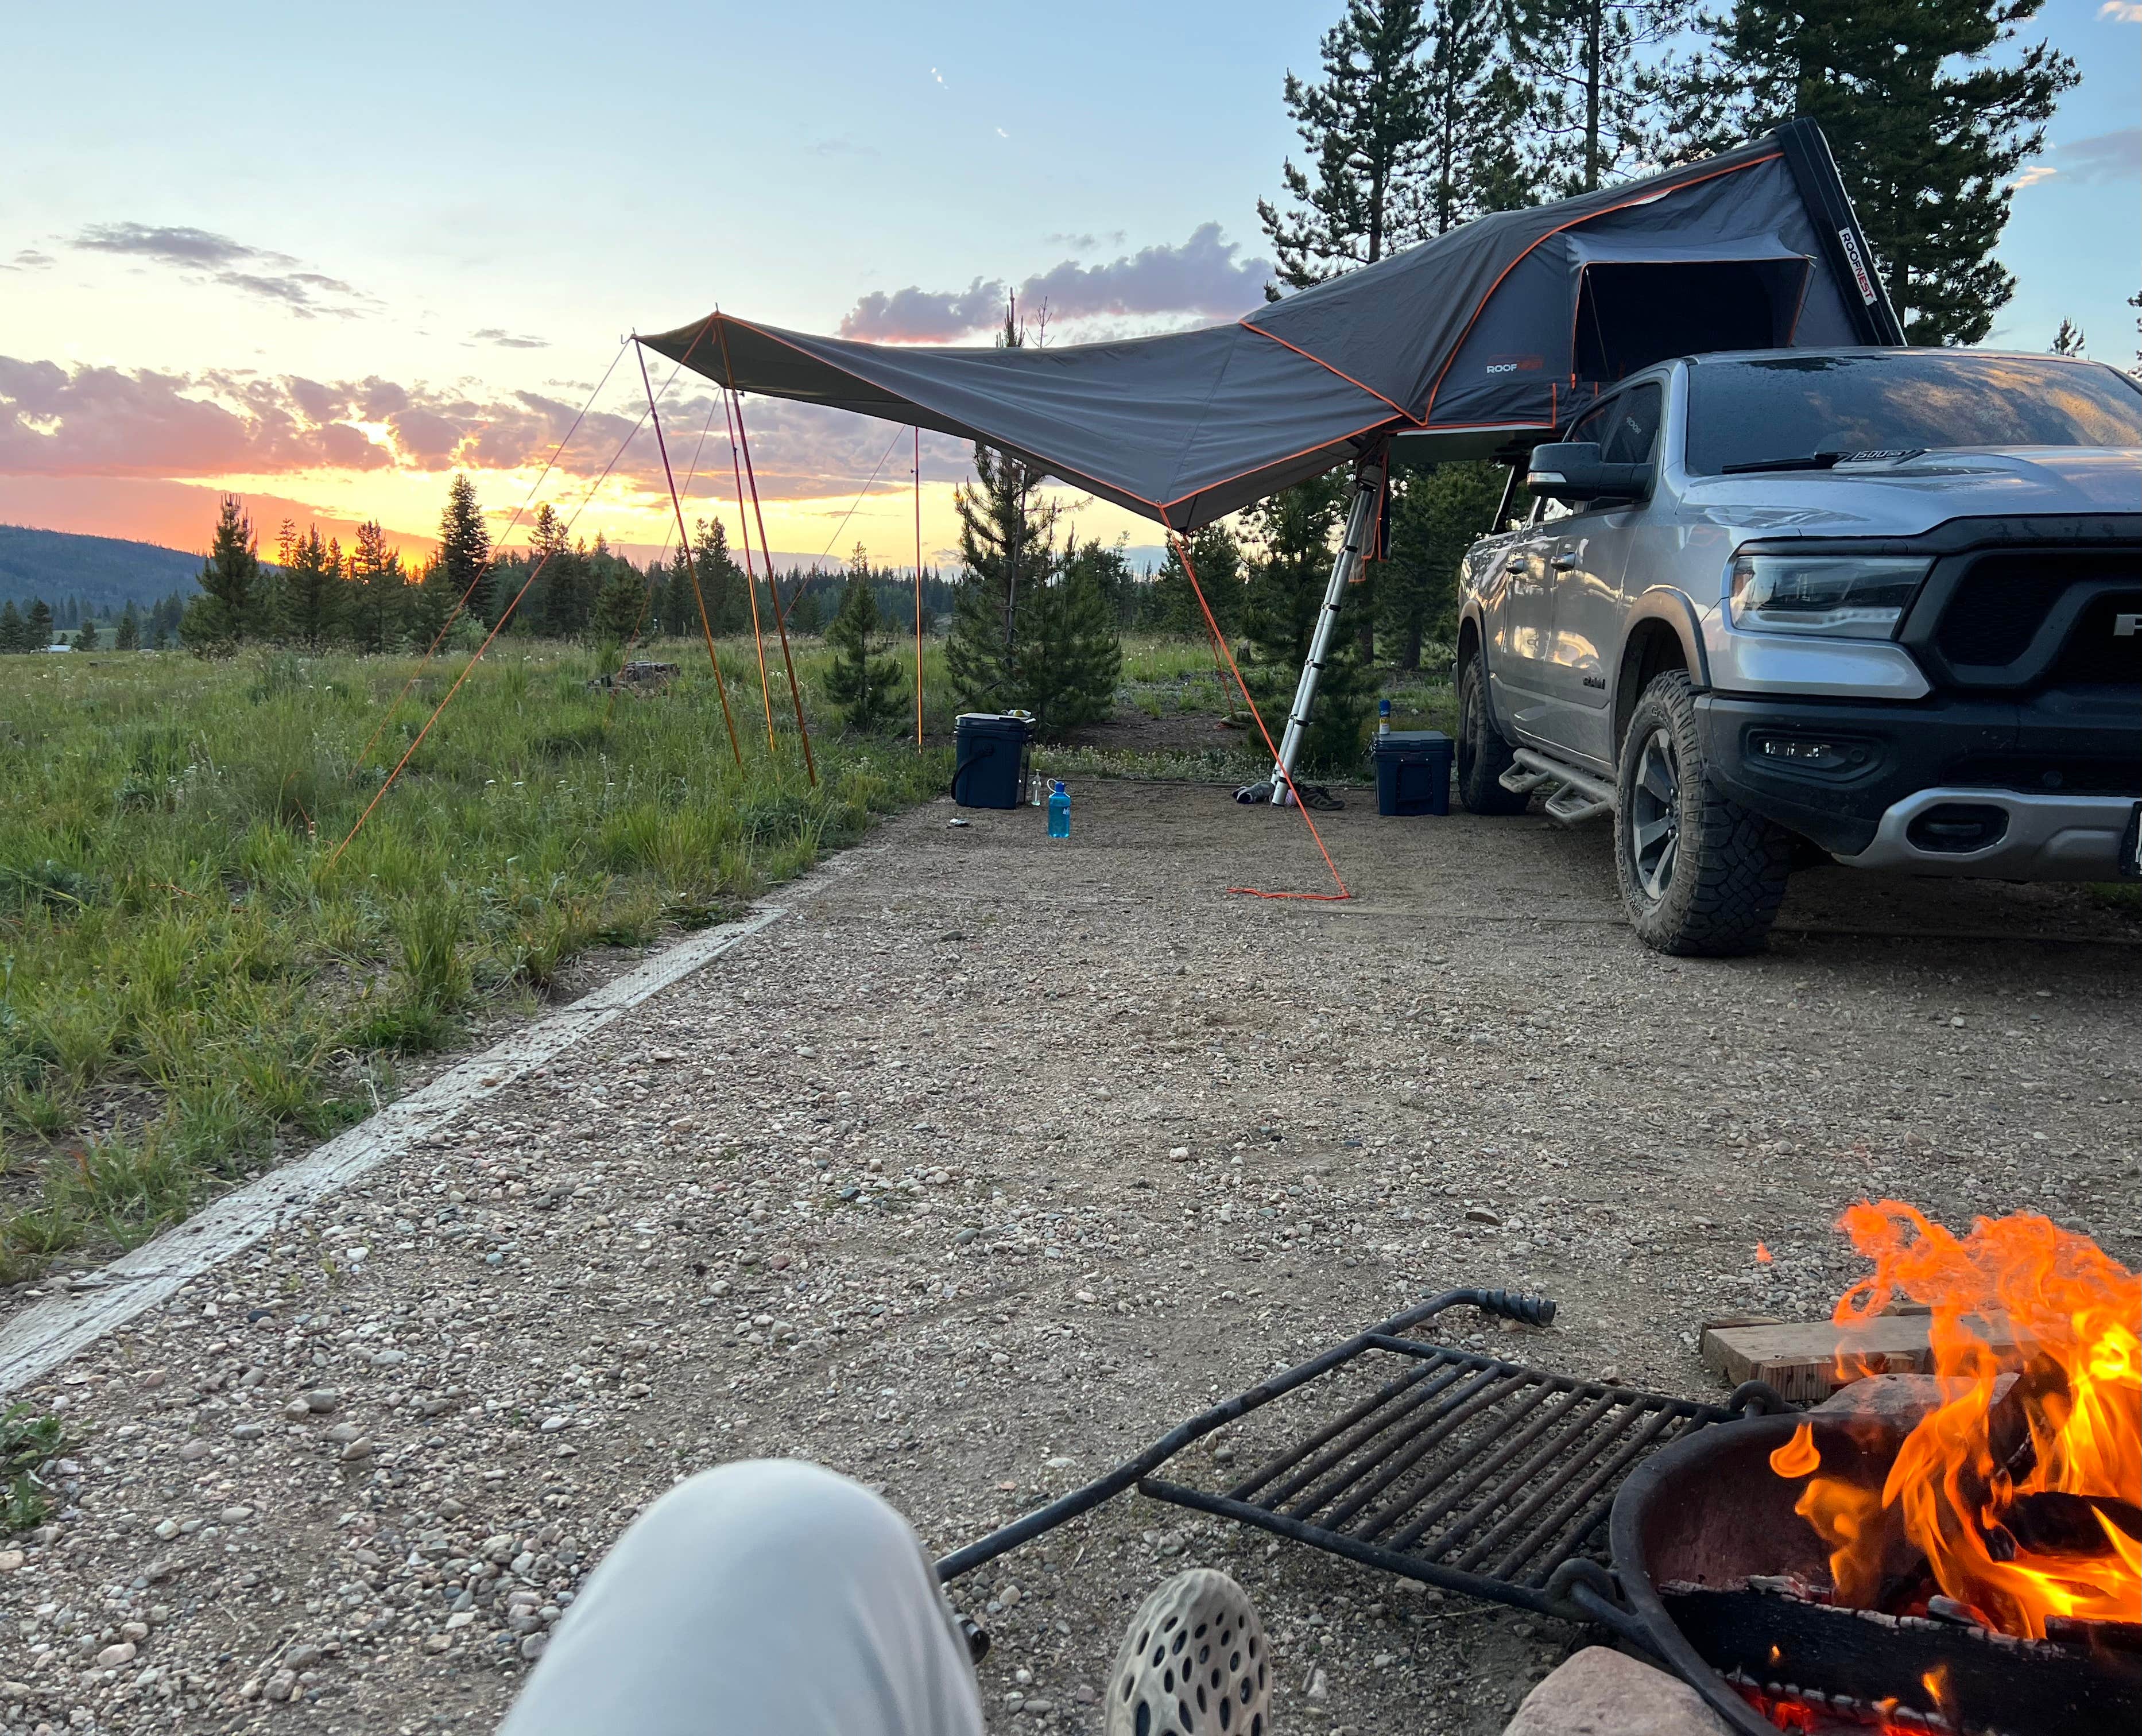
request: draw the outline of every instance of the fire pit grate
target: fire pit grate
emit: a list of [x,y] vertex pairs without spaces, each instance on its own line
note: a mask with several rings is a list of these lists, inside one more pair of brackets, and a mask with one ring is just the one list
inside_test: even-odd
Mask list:
[[[1445,1293],[1194,1417],[1108,1474],[940,1561],[937,1575],[946,1582],[1133,1487],[1148,1497],[1236,1520],[1418,1581],[1548,1614],[1571,1612],[1555,1575],[1567,1562],[1599,1560],[1612,1500],[1621,1482],[1653,1452],[1760,1404],[1780,1402],[1755,1382],[1723,1408],[1566,1377],[1401,1335],[1453,1304],[1539,1326],[1552,1321],[1553,1302],[1503,1290],[1468,1290]],[[1257,1468],[1219,1493],[1152,1474],[1195,1442],[1225,1429],[1213,1462],[1254,1462]]]
[[1653,1451],[1734,1416],[1727,1408],[1572,1378],[1459,1350],[1372,1332],[1357,1355],[1326,1374],[1321,1385],[1370,1386],[1335,1417],[1266,1457],[1253,1472],[1220,1494],[1148,1476],[1137,1485],[1146,1496],[1237,1520],[1425,1583],[1548,1612],[1557,1607],[1547,1586],[1564,1561],[1601,1550],[1612,1498],[1626,1475]]

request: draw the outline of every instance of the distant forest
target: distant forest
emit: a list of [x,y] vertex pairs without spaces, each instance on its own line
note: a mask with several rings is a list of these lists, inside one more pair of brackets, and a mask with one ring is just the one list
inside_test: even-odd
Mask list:
[[72,629],[88,617],[114,618],[131,602],[144,611],[171,594],[188,596],[196,589],[201,556],[146,543],[0,524],[0,600],[26,604],[37,597],[49,600],[60,623]]

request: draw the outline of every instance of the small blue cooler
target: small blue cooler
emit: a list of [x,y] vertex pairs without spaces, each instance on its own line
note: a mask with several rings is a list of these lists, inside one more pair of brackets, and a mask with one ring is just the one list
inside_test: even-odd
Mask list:
[[1376,776],[1379,814],[1389,816],[1447,816],[1449,812],[1454,742],[1440,731],[1389,732],[1375,737],[1372,751]]

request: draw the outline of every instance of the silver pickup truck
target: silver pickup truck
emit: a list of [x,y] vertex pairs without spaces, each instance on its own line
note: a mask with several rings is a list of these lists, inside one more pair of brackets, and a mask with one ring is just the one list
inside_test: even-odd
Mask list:
[[[1513,474],[1497,530],[1469,550],[1461,576],[1457,777],[1461,801],[1476,814],[1521,812],[1537,795],[1551,816],[1573,823],[1611,812],[1620,890],[1638,935],[1667,953],[1728,954],[1761,946],[1796,861],[2006,880],[2104,880],[2142,874],[2142,386],[2109,366],[2057,357],[1925,348],[1713,353],[1661,362],[1610,387]],[[1523,517],[1510,514],[1520,473],[1533,503]]]

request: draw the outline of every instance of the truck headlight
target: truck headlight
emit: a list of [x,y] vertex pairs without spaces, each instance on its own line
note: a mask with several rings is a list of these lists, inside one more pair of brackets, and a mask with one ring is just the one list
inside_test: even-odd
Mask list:
[[1735,556],[1730,574],[1730,607],[1733,624],[1742,630],[1807,634],[1867,639],[1888,639],[1893,635],[1903,611],[1930,565],[1924,558],[1763,554]]

